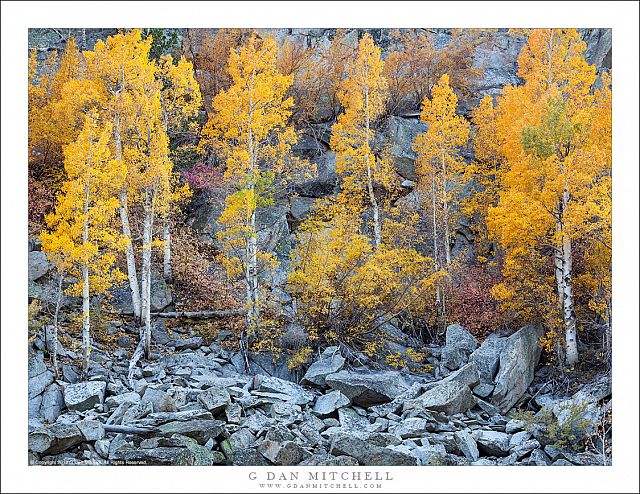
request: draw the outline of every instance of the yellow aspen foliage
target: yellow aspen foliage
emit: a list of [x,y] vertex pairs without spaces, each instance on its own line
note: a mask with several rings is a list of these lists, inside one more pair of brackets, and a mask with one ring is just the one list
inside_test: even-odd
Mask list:
[[[539,318],[546,321],[559,319],[563,327],[565,359],[568,366],[573,366],[578,360],[576,303],[579,297],[574,287],[578,259],[576,246],[593,241],[589,232],[607,231],[610,211],[607,205],[610,171],[610,148],[602,137],[607,131],[610,111],[605,91],[592,91],[596,79],[595,68],[587,64],[584,55],[586,46],[575,29],[537,29],[532,31],[518,61],[519,75],[525,82],[521,87],[506,87],[498,101],[496,130],[505,164],[499,203],[489,210],[488,221],[489,230],[505,249],[504,285],[494,288],[494,295],[513,310],[528,302],[533,305],[522,310],[537,312]],[[545,286],[549,294],[535,301],[522,297],[534,287]],[[550,262],[541,262],[529,278],[520,273],[532,260],[546,257]]]
[[434,231],[434,237],[439,238],[439,243],[444,247],[445,261],[446,265],[451,264],[450,235],[456,216],[450,212],[450,202],[454,199],[462,184],[466,165],[460,154],[460,150],[467,143],[469,134],[469,123],[456,113],[458,99],[449,84],[449,76],[445,73],[432,90],[433,98],[424,100],[420,119],[428,125],[428,131],[420,135],[414,140],[414,148],[418,154],[417,170],[422,182],[421,187],[431,200],[432,212],[438,213],[441,204],[441,218],[437,218],[437,224],[443,229],[441,233]]
[[232,85],[214,98],[212,117],[203,130],[203,134],[211,140],[219,156],[223,159],[226,166],[224,175],[230,190],[225,209],[220,218],[218,238],[223,247],[231,276],[241,272],[244,277],[246,290],[246,323],[248,334],[252,334],[259,324],[260,307],[263,302],[261,298],[258,275],[261,268],[273,266],[274,260],[270,254],[260,252],[257,240],[256,209],[271,204],[274,181],[281,181],[300,167],[299,162],[291,157],[291,146],[298,140],[294,128],[288,122],[293,104],[292,98],[285,95],[293,83],[293,75],[282,75],[277,68],[278,46],[272,38],[260,39],[253,35],[238,49],[230,53],[228,71],[232,79]]
[[419,317],[429,314],[433,280],[423,275],[430,267],[431,261],[409,248],[393,248],[385,245],[374,251],[368,238],[359,231],[358,222],[339,205],[329,203],[318,208],[308,220],[304,222],[298,235],[298,247],[292,255],[292,271],[287,281],[301,311],[301,315],[312,337],[322,344],[344,344],[357,349],[377,348],[382,342],[380,327],[390,319],[404,314],[408,311]]
[[486,226],[486,221],[489,207],[494,207],[498,203],[501,186],[502,161],[501,146],[496,126],[496,110],[491,96],[485,95],[478,106],[472,110],[471,119],[474,126],[472,139],[475,158],[464,170],[464,182],[473,184],[474,192],[462,200],[460,207],[462,213],[469,218],[475,218],[474,225],[476,253],[482,255],[491,249],[491,243]]
[[83,58],[73,38],[69,38],[65,49],[60,56],[56,50],[46,57],[40,67],[37,61],[36,50],[32,51],[29,58],[29,159],[31,168],[46,167],[48,177],[54,177],[58,188],[63,181],[63,147],[71,142],[76,138],[84,123],[83,102],[92,95],[86,95],[81,92],[74,94],[67,90],[68,85],[82,78],[83,70]]
[[373,150],[374,128],[376,121],[383,113],[387,85],[382,73],[383,64],[380,50],[375,44],[370,35],[366,34],[360,41],[356,60],[351,66],[348,77],[343,81],[339,95],[344,111],[339,116],[332,129],[331,148],[336,154],[336,170],[342,179],[340,201],[345,208],[355,214],[371,207],[373,216],[373,242],[375,248],[382,243],[382,224],[380,199],[376,194],[376,188],[391,189],[393,185],[393,169],[388,160],[378,158]]
[[171,135],[172,139],[178,139],[185,132],[193,129],[199,110],[202,105],[202,97],[198,83],[195,78],[193,64],[184,57],[174,61],[171,55],[162,55],[157,62],[156,76],[162,84],[160,93],[165,131]]
[[41,233],[42,248],[51,258],[60,274],[72,276],[78,280],[67,290],[74,295],[83,295],[83,337],[84,359],[83,368],[86,373],[91,349],[89,300],[91,294],[104,293],[109,287],[123,279],[123,275],[118,270],[113,268],[117,253],[124,248],[125,242],[112,223],[118,207],[116,193],[124,179],[125,170],[120,162],[113,160],[109,146],[111,123],[99,124],[96,112],[87,115],[84,126],[76,141],[65,147],[65,169],[68,179],[64,184],[56,202],[55,212],[47,216],[46,220],[50,231]]
[[[179,132],[196,113],[200,104],[200,95],[190,63],[183,59],[174,65],[170,57],[162,57],[157,64],[151,60],[149,55],[153,40],[152,35],[143,39],[141,29],[133,29],[97,42],[93,51],[84,52],[87,63],[87,77],[99,95],[99,107],[104,119],[112,123],[114,158],[123,164],[126,171],[125,179],[118,194],[120,219],[123,235],[127,242],[126,253],[127,269],[135,316],[144,326],[144,349],[147,356],[150,350],[150,298],[152,249],[161,245],[169,246],[168,219],[174,202],[189,193],[185,187],[177,187],[177,180],[169,154],[169,132]],[[163,242],[154,239],[154,232],[158,217],[163,220]],[[141,251],[141,281],[138,280],[136,249]],[[131,232],[140,230],[142,238],[138,241]],[[135,357],[131,360],[130,373],[137,361]]]

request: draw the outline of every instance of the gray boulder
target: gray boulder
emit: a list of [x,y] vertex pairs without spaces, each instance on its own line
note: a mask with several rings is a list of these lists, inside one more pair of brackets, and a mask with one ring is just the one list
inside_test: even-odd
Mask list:
[[[335,346],[335,351],[331,353],[324,352],[322,358],[311,365],[305,374],[303,378],[304,381],[315,384],[319,386],[324,386],[326,383],[325,379],[328,375],[337,373],[344,367],[345,360]],[[323,356],[328,354],[328,359]]]
[[330,454],[335,455],[345,455],[350,456],[356,459],[361,466],[414,466],[418,464],[416,458],[408,454],[385,447],[376,446],[362,439],[355,436],[343,434],[339,434],[334,439]]
[[124,447],[114,451],[110,456],[110,460],[115,464],[148,465],[164,465],[168,466],[172,465],[191,466],[195,466],[197,462],[196,454],[188,448],[184,447],[161,447],[150,449]]
[[30,400],[41,394],[54,380],[54,373],[48,370],[44,362],[44,354],[41,352],[36,352],[30,351],[28,362],[28,396]]
[[463,366],[468,360],[469,356],[477,347],[477,339],[461,326],[457,324],[453,324],[448,327],[446,331],[446,343],[441,356],[442,363],[447,369],[456,370]]
[[351,402],[344,394],[337,390],[335,390],[319,397],[314,405],[313,410],[314,413],[322,417],[330,415],[342,407],[349,406]]
[[198,396],[198,400],[203,406],[206,409],[214,415],[224,410],[230,404],[231,400],[229,393],[224,387],[217,386],[213,386],[202,393]]
[[80,431],[85,441],[95,441],[103,439],[105,435],[105,431],[104,427],[102,423],[96,420],[82,420],[75,424]]
[[282,395],[283,400],[293,404],[303,405],[312,402],[314,398],[314,395],[300,386],[292,382],[270,376],[256,375],[254,379],[254,388],[258,391],[270,393],[276,393]]
[[62,393],[57,385],[51,384],[42,395],[42,401],[40,407],[40,415],[49,423],[54,423],[60,414],[64,406],[64,401]]
[[358,461],[354,458],[344,455],[335,456],[326,454],[315,454],[300,463],[300,466],[358,466]]
[[309,197],[294,195],[289,198],[289,213],[293,220],[297,222],[301,222],[305,220],[313,209],[318,199],[313,197]]
[[271,206],[263,208],[256,209],[257,237],[258,246],[261,251],[275,253],[277,257],[283,259],[289,255],[291,246],[289,239],[290,233],[287,218],[287,208],[280,206]]
[[493,404],[497,406],[502,413],[506,413],[523,395],[533,380],[535,369],[540,358],[541,350],[538,339],[545,333],[541,325],[530,325],[522,328],[508,338],[500,356],[499,370],[495,380],[496,387],[493,393]]
[[475,350],[469,358],[470,362],[474,362],[478,370],[481,383],[493,383],[499,367],[500,355],[508,339],[499,337],[495,333],[491,333],[483,342],[480,347]]
[[489,456],[494,456],[505,457],[509,455],[510,447],[510,442],[511,436],[505,433],[496,431],[486,430],[481,430],[478,435],[477,439],[476,439],[479,450]]
[[166,392],[159,389],[148,387],[142,397],[141,402],[143,405],[148,402],[152,404],[153,412],[175,412],[177,409],[174,399]]
[[74,447],[83,441],[83,437],[77,426],[73,424],[63,424],[57,423],[49,427],[36,430],[29,434],[28,443],[28,449],[36,453],[47,454],[58,454]]
[[326,383],[332,388],[340,391],[349,398],[352,402],[365,408],[374,405],[390,402],[409,388],[408,384],[400,373],[391,371],[380,372],[366,371],[347,371],[343,370],[337,373],[326,376]]
[[75,384],[70,384],[65,387],[64,392],[64,402],[69,410],[84,411],[92,409],[97,404],[103,403],[106,386],[106,383],[102,381],[90,381],[88,382],[82,382]]
[[219,420],[207,420],[193,419],[195,420],[169,422],[158,427],[162,433],[168,436],[175,434],[180,434],[196,440],[199,444],[204,445],[210,439],[215,439],[225,431],[225,423]]
[[405,391],[399,395],[390,402],[370,407],[368,410],[381,417],[387,416],[390,413],[398,413],[403,407],[405,402],[416,398],[424,391],[424,387],[420,382],[415,382]]
[[155,312],[159,312],[166,308],[173,303],[172,294],[162,274],[153,271],[151,279],[151,311]]
[[417,119],[410,119],[394,116],[388,119],[387,137],[391,144],[389,151],[392,163],[399,175],[408,180],[413,181],[417,180],[416,169],[416,163],[417,155],[413,148],[413,144],[415,139],[418,135],[427,131],[428,126]]
[[292,441],[279,442],[270,440],[264,440],[258,447],[258,452],[275,465],[286,466],[291,466],[299,464],[303,459],[304,455],[304,451],[301,446]]
[[110,396],[105,399],[104,403],[110,408],[115,408],[121,404],[127,402],[132,404],[139,403],[141,399],[140,395],[134,391],[125,393],[111,396]]
[[[151,312],[160,312],[173,304],[173,299],[171,291],[166,282],[162,274],[154,270],[151,275]],[[113,289],[111,302],[114,308],[124,315],[133,315],[133,307],[131,293],[129,287],[119,287]]]
[[194,336],[196,337],[191,337],[174,341],[169,344],[179,351],[182,350],[192,349],[190,350],[195,350],[201,347],[203,343],[203,338],[200,336]]
[[466,458],[471,461],[477,461],[479,457],[479,453],[478,448],[476,442],[473,438],[468,432],[463,430],[464,431],[455,431],[454,436],[455,443]]
[[404,439],[422,436],[427,429],[427,420],[423,418],[413,417],[406,419],[394,426],[389,428],[389,432]]
[[31,251],[28,255],[28,281],[33,281],[37,280],[41,278],[48,273],[50,269],[50,265],[45,252],[37,251]]
[[404,410],[419,409],[425,409],[435,411],[439,411],[449,415],[465,412],[475,405],[474,399],[469,387],[457,381],[450,381],[439,385],[427,391],[414,400],[410,400],[405,403]]
[[432,389],[442,384],[455,381],[472,388],[480,382],[477,368],[475,362],[469,362],[459,369],[453,372],[443,379],[437,382],[429,383],[424,386],[425,390]]

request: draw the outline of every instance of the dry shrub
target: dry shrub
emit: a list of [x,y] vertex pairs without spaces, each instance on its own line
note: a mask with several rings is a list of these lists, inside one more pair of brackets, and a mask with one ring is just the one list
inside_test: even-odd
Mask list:
[[458,285],[453,287],[447,305],[447,315],[448,323],[458,323],[470,331],[473,335],[482,339],[505,324],[505,317],[500,310],[498,302],[491,296],[491,288],[500,282],[500,275],[480,266],[474,266],[460,273]]
[[230,282],[226,280],[224,269],[216,258],[216,253],[211,245],[198,239],[187,227],[177,228],[172,237],[172,271],[173,277],[172,288],[181,310],[188,311],[222,310],[234,308],[238,308],[242,299],[242,287],[237,283]]

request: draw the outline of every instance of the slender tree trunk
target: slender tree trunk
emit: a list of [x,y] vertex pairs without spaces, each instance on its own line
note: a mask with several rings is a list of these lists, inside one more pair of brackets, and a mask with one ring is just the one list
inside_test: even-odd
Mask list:
[[165,280],[169,281],[172,279],[171,260],[171,244],[170,221],[168,216],[164,219],[163,232],[163,240],[164,244],[163,251],[163,272]]
[[572,248],[570,238],[565,233],[563,240],[563,315],[566,339],[566,362],[567,366],[572,367],[578,362],[577,335],[577,331],[572,279]]
[[[562,246],[560,249],[555,251],[554,256],[554,266],[557,288],[558,309],[562,314],[564,305],[563,273],[563,261]],[[563,368],[566,354],[563,347],[560,339],[556,339],[555,350],[559,367]],[[556,228],[559,239],[562,237],[562,223],[558,218],[556,221]]]
[[53,324],[52,341],[52,349],[50,350],[52,354],[52,362],[54,369],[56,377],[58,377],[59,373],[57,357],[58,345],[58,335],[59,315],[61,304],[62,297],[62,293],[63,275],[58,271],[58,282],[57,286],[56,301]]
[[[246,319],[248,336],[250,337],[255,330],[258,323],[259,314],[258,297],[257,249],[256,215],[255,204],[251,204],[252,211],[249,224],[249,233],[247,241],[246,258],[246,273],[245,277],[247,302],[247,314]],[[249,129],[249,168],[251,176],[250,180],[249,189],[255,191],[255,178],[254,174],[257,172],[256,153],[253,133],[251,125],[253,124],[253,98],[250,98],[249,120],[250,124]],[[252,74],[251,88],[253,88],[256,73]]]
[[143,233],[142,269],[142,316],[144,327],[144,347],[145,357],[148,358],[150,352],[151,336],[151,319],[150,315],[151,301],[151,262],[152,254],[154,203],[155,202],[154,193],[146,192]]
[[444,148],[441,153],[443,195],[443,199],[444,233],[444,237],[445,257],[447,266],[451,264],[450,232],[449,219],[449,208],[447,196],[447,179]]
[[119,210],[122,227],[123,235],[127,241],[126,253],[127,271],[130,289],[132,296],[132,302],[134,317],[139,324],[141,320],[141,311],[140,288],[137,274],[135,256],[133,246],[133,241],[129,222],[127,205],[128,199],[128,195],[124,186],[120,193],[119,199],[120,203]]
[[255,233],[256,229],[256,216],[255,211],[251,214],[250,223],[250,235],[247,244],[247,274],[246,278],[247,290],[247,326],[250,333],[253,333],[259,317],[258,292],[257,257],[257,238]]
[[[432,213],[433,245],[434,265],[436,276],[440,269],[438,246],[437,221],[437,214],[436,207],[437,209],[436,192],[435,175],[433,172],[432,177],[432,188],[431,199]],[[441,326],[440,322],[441,308],[441,300],[439,280],[436,277],[435,288],[436,317],[438,330],[440,333]]]
[[[87,375],[91,350],[90,329],[90,301],[89,278],[89,271],[88,262],[85,260],[82,265],[81,270],[83,285],[82,291],[83,323],[82,339],[83,343],[83,375]],[[89,209],[90,187],[91,176],[89,171],[86,178],[84,203],[83,208],[83,246],[87,246],[89,239]],[[89,160],[89,169],[90,167],[91,157]]]
[[[137,276],[135,257],[131,232],[128,215],[128,195],[125,184],[121,190],[119,196],[119,211],[122,227],[123,235],[128,242],[126,249],[127,272],[132,298],[132,303],[134,315],[137,322],[140,323],[141,319],[140,292],[140,288]],[[114,119],[114,129],[115,157],[118,161],[122,159],[122,147],[119,116],[116,112]]]
[[381,234],[381,230],[379,206],[375,194],[373,186],[373,176],[370,159],[371,158],[369,140],[370,126],[369,103],[369,94],[368,85],[365,85],[365,119],[367,152],[365,156],[367,169],[367,187],[370,203],[373,211],[374,241],[374,248],[378,248],[382,241]]
[[[572,367],[578,362],[577,333],[576,318],[574,304],[573,284],[572,279],[573,275],[572,256],[572,244],[564,222],[569,200],[569,194],[565,183],[563,194],[559,204],[559,214],[556,220],[557,230],[558,237],[561,245],[561,279],[558,283],[559,298],[562,303],[561,309],[565,336],[565,362],[568,367]],[[558,264],[556,258],[556,269]]]
[[89,282],[88,265],[84,264],[81,269],[83,282],[82,298],[83,302],[83,329],[82,333],[83,349],[83,373],[86,375],[88,371],[89,361],[91,351],[90,328],[90,309],[89,286]]

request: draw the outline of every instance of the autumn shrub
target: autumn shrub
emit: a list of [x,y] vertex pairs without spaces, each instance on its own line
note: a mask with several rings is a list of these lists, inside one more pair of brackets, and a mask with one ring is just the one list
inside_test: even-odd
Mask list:
[[173,288],[182,310],[196,311],[203,310],[217,310],[235,308],[239,305],[237,301],[242,295],[235,283],[229,283],[224,280],[224,269],[217,260],[211,245],[198,239],[188,228],[180,228],[175,231],[172,237],[173,248],[172,261]]
[[500,274],[484,266],[474,266],[459,270],[457,283],[451,290],[450,299],[447,303],[448,321],[460,324],[470,331],[474,336],[482,338],[505,325],[505,316],[501,311],[497,301],[491,294],[491,288],[500,281]]
[[304,225],[298,236],[298,246],[293,255],[293,269],[288,281],[292,294],[296,297],[300,316],[309,330],[311,339],[326,344],[339,343],[374,354],[382,337],[381,326],[389,319],[410,311],[417,316],[427,312],[433,285],[432,278],[425,276],[431,261],[410,248],[395,248],[382,245],[374,251],[367,237],[359,232],[358,221],[343,214],[335,216],[327,222],[311,220]]
[[[538,413],[526,412],[519,412],[515,417],[524,423],[524,428],[531,432],[537,430],[541,431],[542,435],[549,444],[558,449],[571,449],[576,451],[582,448],[594,427],[594,423],[587,418],[587,403],[569,403],[560,405],[556,413],[548,407],[543,407]],[[562,420],[558,420],[557,413],[562,416]]]

